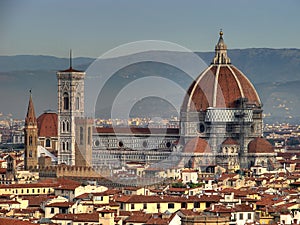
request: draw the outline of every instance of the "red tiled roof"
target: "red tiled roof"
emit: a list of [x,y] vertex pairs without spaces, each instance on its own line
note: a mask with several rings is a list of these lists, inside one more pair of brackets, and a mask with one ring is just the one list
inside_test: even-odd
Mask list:
[[22,197],[22,199],[27,200],[28,200],[28,206],[31,207],[35,207],[33,206],[38,207],[42,204],[41,203],[46,201],[50,199],[55,197],[56,196],[40,195],[38,196],[26,196]]
[[168,217],[163,217],[163,215],[161,214],[157,215],[157,214],[152,215],[152,217],[144,224],[147,225],[168,225],[171,220],[172,220],[175,215],[175,213],[174,213]]
[[65,185],[60,185],[55,188],[55,190],[74,190],[81,185],[75,184],[63,184]]
[[186,216],[194,216],[199,215],[199,212],[195,211],[191,209],[180,209],[179,211]]
[[74,206],[74,202],[53,202],[55,203],[51,203],[46,206],[49,207],[53,207],[64,208],[68,208],[72,206],[73,204]]
[[22,204],[20,202],[13,200],[0,200],[0,205],[3,204],[10,204],[8,205],[15,204]]
[[124,222],[129,223],[143,223],[143,224],[147,222],[151,217],[151,214],[134,214],[132,215],[127,218],[126,218]]
[[0,174],[6,174],[6,168],[0,168]]
[[28,221],[23,221],[15,219],[9,218],[0,218],[0,225],[31,225],[35,224]]
[[81,213],[79,214],[56,214],[53,218],[52,216],[52,220],[70,220],[74,222],[99,222],[99,213]]

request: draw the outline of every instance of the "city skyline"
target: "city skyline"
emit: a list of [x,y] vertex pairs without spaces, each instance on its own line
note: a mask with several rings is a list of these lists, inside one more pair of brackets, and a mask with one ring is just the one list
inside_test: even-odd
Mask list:
[[298,40],[300,30],[296,28],[300,17],[297,10],[300,3],[292,0],[283,2],[277,1],[230,1],[225,4],[219,1],[210,2],[198,1],[181,2],[177,1],[165,1],[161,2],[155,1],[148,2],[144,1],[124,1],[115,3],[108,1],[74,1],[70,2],[66,1],[15,1],[2,1],[0,5],[1,18],[0,27],[2,28],[0,46],[0,55],[18,55],[22,54],[43,55],[51,55],[59,57],[68,57],[68,49],[74,49],[75,56],[98,57],[113,48],[126,43],[143,40],[162,40],[176,43],[194,51],[210,51],[215,42],[214,38],[219,29],[224,29],[229,49],[258,48],[262,47],[271,48],[300,48]]

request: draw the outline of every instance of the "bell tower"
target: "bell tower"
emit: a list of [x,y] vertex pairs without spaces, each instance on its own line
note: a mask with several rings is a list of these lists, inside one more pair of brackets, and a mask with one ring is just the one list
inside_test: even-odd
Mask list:
[[34,106],[33,104],[31,91],[30,90],[30,95],[27,113],[25,120],[25,126],[24,130],[25,140],[25,160],[24,158],[25,163],[24,166],[26,170],[29,170],[36,169],[38,165],[37,147],[38,145],[38,133],[37,120],[35,114]]
[[76,134],[76,128],[75,119],[84,117],[84,84],[85,72],[73,69],[72,66],[72,53],[70,50],[70,67],[66,70],[61,71],[57,72],[58,88],[58,154],[58,164],[75,165]]

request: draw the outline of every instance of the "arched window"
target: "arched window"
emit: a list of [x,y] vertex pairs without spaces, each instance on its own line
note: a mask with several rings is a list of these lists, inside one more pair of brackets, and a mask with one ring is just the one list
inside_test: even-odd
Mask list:
[[65,143],[66,142],[62,142],[62,150],[66,150]]
[[69,110],[69,94],[66,92],[64,92],[63,97],[63,109],[65,110]]
[[79,110],[80,108],[80,97],[78,97],[80,96],[76,97],[76,105],[75,103],[76,107],[76,110]]
[[46,142],[45,147],[51,147],[51,142],[49,138],[45,140],[47,141]]
[[70,130],[70,128],[69,121],[66,121],[66,132],[69,132]]
[[80,127],[80,145],[84,144],[83,143],[83,127]]
[[33,140],[32,136],[29,136],[29,146],[32,146],[33,142]]
[[66,150],[69,150],[69,142],[67,140],[66,145]]
[[91,143],[91,127],[88,127],[88,145],[92,144]]
[[66,130],[66,126],[65,121],[62,121],[62,132],[65,132]]

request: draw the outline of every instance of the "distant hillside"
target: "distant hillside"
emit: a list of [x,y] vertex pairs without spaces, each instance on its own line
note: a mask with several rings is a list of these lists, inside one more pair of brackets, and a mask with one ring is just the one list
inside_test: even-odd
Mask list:
[[[300,109],[299,99],[300,93],[300,53],[300,49],[272,49],[258,48],[256,49],[229,50],[228,54],[233,64],[246,74],[246,75],[255,86],[264,104],[264,112],[269,115],[265,121],[298,121]],[[32,88],[37,115],[48,109],[52,109],[56,110],[57,106],[56,71],[68,68],[69,63],[69,59],[50,56],[39,56],[21,55],[19,56],[0,56],[0,92],[1,96],[0,105],[0,112],[6,114],[11,113],[18,118],[24,118],[26,112],[28,99],[28,91]],[[188,79],[182,79],[183,72],[171,66],[148,62],[129,66],[117,72],[108,83],[106,88],[106,92],[103,96],[108,96],[105,104],[101,105],[98,114],[108,116],[110,108],[108,103],[122,87],[138,77],[146,77],[153,74],[177,81],[182,87],[187,88],[192,81]],[[153,115],[152,108],[155,112],[155,116],[161,108],[164,115],[168,114],[167,110],[173,111],[172,107],[166,107],[163,103],[160,107],[160,101],[156,101],[155,105],[147,104],[148,108],[145,110],[143,105],[143,115],[149,110],[149,115]],[[94,60],[93,58],[85,58],[81,57],[73,59],[73,67],[80,70],[86,70]],[[198,55],[209,65],[215,53],[212,52],[199,52]],[[114,59],[107,59],[107,63],[113,64],[117,61],[125,60],[130,62],[131,55]],[[169,57],[174,57],[174,54],[185,54],[176,52],[164,52]],[[134,109],[133,113],[135,116],[138,112]]]

